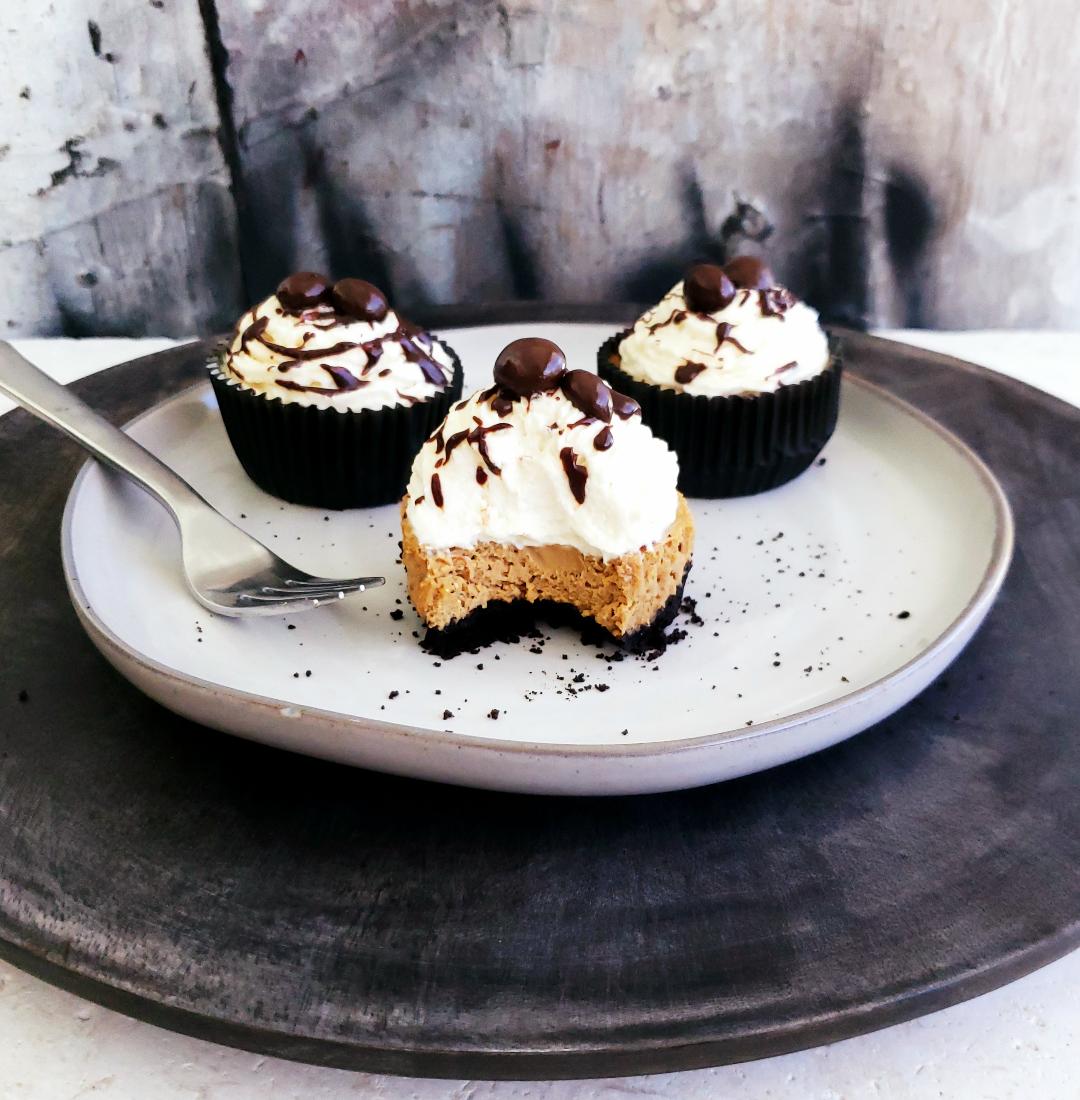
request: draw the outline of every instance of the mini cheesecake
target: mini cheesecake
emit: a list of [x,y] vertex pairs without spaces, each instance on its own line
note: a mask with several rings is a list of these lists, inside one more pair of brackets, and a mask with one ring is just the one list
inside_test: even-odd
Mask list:
[[664,647],[664,631],[678,609],[691,559],[694,532],[690,511],[676,487],[678,467],[675,455],[644,426],[637,403],[617,392],[591,372],[567,369],[562,351],[548,340],[528,339],[512,342],[496,360],[493,385],[456,404],[416,457],[402,503],[402,555],[411,600],[427,627],[424,647],[445,657],[527,631],[538,620],[578,626],[587,640],[635,652]]
[[249,477],[265,491],[293,503],[336,509],[392,504],[400,498],[419,447],[461,393],[461,368],[451,347],[397,313],[379,288],[359,278],[333,280],[314,272],[299,272],[284,279],[273,295],[249,309],[237,323],[232,339],[209,369],[219,408],[233,449]]
[[599,350],[598,369],[602,377],[640,403],[646,423],[678,453],[681,490],[691,496],[716,498],[746,495],[777,487],[805,471],[831,436],[837,420],[842,368],[838,345],[831,345],[814,310],[780,284],[760,258],[742,255],[725,265],[697,264],[654,306],[647,310],[630,329],[612,336]]

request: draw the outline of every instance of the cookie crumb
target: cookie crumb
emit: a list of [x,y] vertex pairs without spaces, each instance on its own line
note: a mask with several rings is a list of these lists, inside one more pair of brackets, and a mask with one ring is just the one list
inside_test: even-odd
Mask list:
[[29,698],[28,690],[24,688],[19,690],[17,697],[20,703],[24,703],[28,702]]
[[910,611],[904,610],[896,614],[897,619],[904,620],[910,618]]
[[487,716],[489,719],[496,720],[500,717],[500,711],[498,708],[494,708],[489,711]]
[[454,713],[448,709],[444,709],[442,714],[442,718],[444,721],[452,719],[454,717]]
[[395,621],[401,621],[404,616],[404,611],[398,607],[390,611],[390,618]]
[[397,698],[399,695],[399,690],[391,690],[388,695],[388,699],[392,700]]

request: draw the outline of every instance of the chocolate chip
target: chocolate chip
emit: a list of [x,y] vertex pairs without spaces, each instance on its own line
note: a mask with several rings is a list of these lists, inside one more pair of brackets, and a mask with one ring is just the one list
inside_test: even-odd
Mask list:
[[610,422],[612,414],[612,392],[610,387],[594,373],[583,370],[572,370],[563,375],[561,382],[561,388],[574,406],[587,416],[606,422]]
[[583,504],[586,496],[586,486],[588,475],[588,469],[580,463],[576,454],[571,447],[563,447],[560,452],[560,459],[566,475],[571,492],[578,504]]
[[331,282],[328,277],[314,272],[298,272],[287,277],[278,285],[276,293],[278,300],[286,310],[297,311],[308,309],[328,299],[330,294]]
[[494,370],[495,381],[502,389],[520,397],[525,397],[556,388],[566,371],[565,357],[561,349],[550,341],[539,338],[526,338],[517,340],[506,346],[496,359]]
[[760,258],[748,254],[731,259],[723,269],[736,288],[758,290],[768,288],[776,284],[772,272]]
[[736,287],[728,273],[721,266],[702,262],[691,267],[684,278],[684,296],[688,306],[697,313],[713,313],[725,308],[735,297]]
[[364,280],[355,278],[346,278],[339,281],[333,285],[331,296],[334,307],[339,313],[368,322],[378,322],[385,318],[389,308],[386,297],[376,286]]

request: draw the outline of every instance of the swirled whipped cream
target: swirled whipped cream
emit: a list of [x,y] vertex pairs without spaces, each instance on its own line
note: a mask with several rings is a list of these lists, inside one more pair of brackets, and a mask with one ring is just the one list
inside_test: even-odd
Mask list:
[[819,325],[817,312],[775,282],[769,270],[758,259],[744,255],[724,266],[697,264],[656,305],[641,316],[619,346],[620,369],[638,381],[692,395],[725,396],[770,392],[817,376],[830,364],[827,337]]
[[420,403],[444,389],[453,376],[453,355],[436,339],[389,308],[384,295],[371,284],[355,278],[335,282],[314,273],[304,272],[287,277],[279,286],[275,294],[250,309],[241,318],[219,367],[223,374],[240,385],[283,402],[354,411]]
[[606,560],[648,547],[664,536],[676,516],[678,463],[674,454],[642,423],[639,406],[586,370],[567,371],[562,351],[547,340],[517,340],[501,352],[495,367],[495,385],[458,402],[415,458],[403,508],[421,545],[431,548],[469,548],[485,541],[524,547],[566,545]]

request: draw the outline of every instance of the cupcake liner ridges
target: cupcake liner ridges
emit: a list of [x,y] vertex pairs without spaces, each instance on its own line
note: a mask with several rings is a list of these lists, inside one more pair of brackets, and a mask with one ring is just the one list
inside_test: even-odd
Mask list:
[[462,393],[462,369],[457,355],[443,342],[453,359],[454,371],[448,387],[424,402],[381,409],[350,410],[326,409],[284,402],[246,387],[224,373],[216,361],[209,363],[209,372],[225,428],[238,459],[251,480],[268,493],[292,503],[337,510],[397,503],[405,490],[414,457]]
[[598,373],[614,388],[640,403],[644,422],[677,453],[680,469],[678,488],[687,496],[709,498],[740,497],[775,488],[801,474],[815,459],[833,433],[837,420],[842,370],[841,349],[835,339],[830,340],[831,363],[819,376],[769,393],[723,397],[689,395],[638,381],[624,372],[612,359],[629,330],[612,335],[598,350]]

